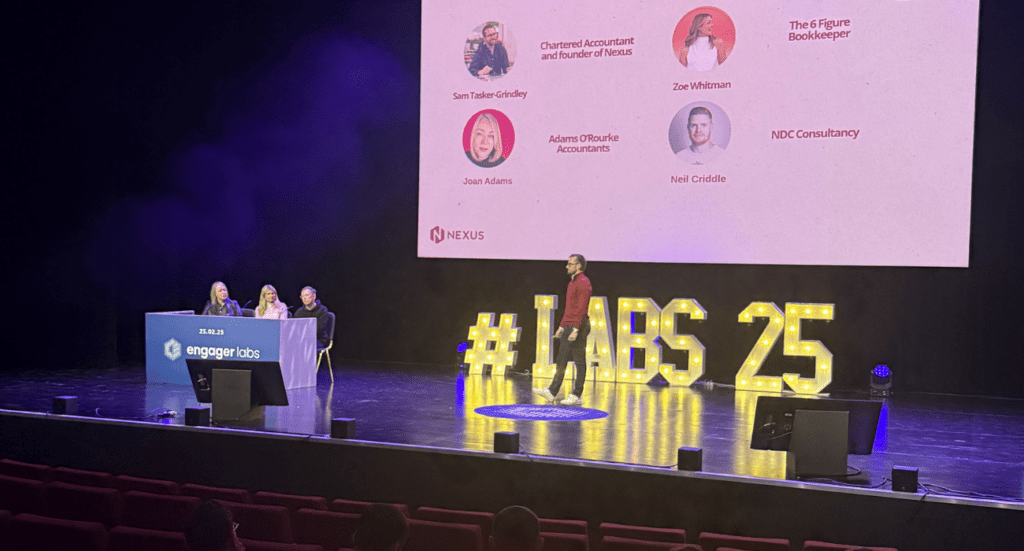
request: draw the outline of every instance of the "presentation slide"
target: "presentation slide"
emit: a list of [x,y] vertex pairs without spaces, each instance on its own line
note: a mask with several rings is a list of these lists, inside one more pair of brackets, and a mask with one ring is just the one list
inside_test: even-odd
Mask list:
[[418,251],[420,257],[554,260],[578,252],[595,261],[754,264],[964,267],[968,266],[979,0],[886,0],[859,2],[833,0],[725,1],[719,2],[514,0],[508,1],[423,0]]

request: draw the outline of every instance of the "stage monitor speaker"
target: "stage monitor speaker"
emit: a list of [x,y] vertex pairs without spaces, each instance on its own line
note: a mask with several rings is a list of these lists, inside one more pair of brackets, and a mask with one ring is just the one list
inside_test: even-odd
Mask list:
[[53,403],[52,412],[56,414],[75,414],[78,410],[78,400],[77,396],[58,396],[53,399]]
[[677,470],[694,471],[702,471],[702,448],[679,447],[678,450],[677,460]]
[[519,453],[520,449],[519,438],[519,433],[515,432],[494,432],[494,452],[499,453],[512,454]]
[[836,477],[848,475],[847,463],[849,411],[795,410],[792,435],[786,458],[786,471],[787,479],[806,477]]
[[210,408],[185,408],[185,426],[210,426]]
[[354,438],[355,434],[356,418],[336,418],[331,420],[331,438],[344,439]]
[[893,466],[891,475],[892,483],[892,490],[903,492],[916,493],[918,489],[918,481],[919,469],[915,467],[898,466]]

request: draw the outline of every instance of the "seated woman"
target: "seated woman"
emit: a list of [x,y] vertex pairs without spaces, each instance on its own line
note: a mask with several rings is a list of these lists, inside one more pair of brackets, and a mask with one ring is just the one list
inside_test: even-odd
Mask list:
[[279,300],[275,287],[268,284],[262,288],[260,296],[259,305],[256,311],[256,317],[264,319],[287,319],[288,315],[287,306]]
[[203,310],[202,315],[235,316],[241,316],[242,312],[237,302],[228,298],[228,290],[223,282],[218,281],[213,283],[210,292],[210,298]]

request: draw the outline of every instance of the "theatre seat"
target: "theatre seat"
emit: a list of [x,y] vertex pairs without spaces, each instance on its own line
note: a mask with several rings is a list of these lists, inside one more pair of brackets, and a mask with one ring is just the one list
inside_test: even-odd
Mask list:
[[551,533],[581,534],[588,535],[588,525],[586,521],[578,520],[546,519],[539,519],[540,532]]
[[409,519],[410,536],[402,551],[483,551],[480,527],[474,524],[463,524],[443,523],[414,519]]
[[480,526],[482,540],[486,546],[490,536],[494,518],[494,514],[489,512],[484,512],[455,510],[427,507],[419,507],[413,515],[413,518],[423,520],[438,522],[462,524],[471,524]]
[[142,478],[124,475],[119,475],[115,477],[114,486],[122,492],[133,491],[145,492],[152,494],[175,495],[180,495],[179,485],[176,482],[163,480]]
[[10,547],[15,550],[50,551],[108,551],[108,532],[102,523],[51,518],[24,513],[15,516],[10,522]]
[[321,546],[326,550],[332,551],[342,548],[351,548],[353,544],[353,537],[360,515],[356,514],[301,509],[292,514],[292,526],[295,543],[316,544]]
[[825,542],[809,540],[804,542],[803,551],[839,551],[857,549],[868,549],[872,551],[897,551],[897,548],[887,547],[872,547],[842,544],[829,543]]
[[245,539],[240,538],[246,550],[247,551],[326,551],[318,545],[300,544],[288,544]]
[[110,527],[122,524],[123,516],[123,504],[122,497],[116,489],[110,488],[100,488],[70,484],[62,482],[52,482],[45,487],[44,494],[44,509],[47,517],[84,521],[98,522]]
[[183,532],[192,513],[202,502],[199,498],[192,496],[173,496],[133,491],[128,491],[123,494],[123,500],[125,509],[124,520],[124,525],[137,528],[165,531]]
[[609,536],[657,542],[665,542],[682,544],[686,543],[686,531],[681,529],[643,527],[608,523],[600,523],[598,533],[600,537]]
[[699,543],[704,551],[715,551],[720,547],[736,549],[746,551],[789,551],[790,543],[788,539],[770,538],[763,538],[736,536],[702,532],[699,537]]
[[189,551],[183,533],[153,530],[123,526],[118,526],[110,530],[108,534],[110,551]]
[[619,537],[617,536],[606,536],[601,539],[601,551],[670,551],[683,545],[678,542],[661,542]]
[[0,475],[0,509],[9,511],[13,514],[27,513],[44,514],[43,498],[45,485],[42,481]]
[[[372,504],[371,502],[355,501],[343,499],[334,499],[328,506],[328,510],[335,512],[361,514]],[[409,515],[408,505],[403,504],[390,504],[399,509],[408,519]]]
[[234,521],[239,525],[236,531],[240,538],[265,542],[288,543],[294,543],[289,510],[285,507],[272,505],[257,505],[218,501],[221,505],[230,510]]
[[51,473],[52,469],[50,466],[16,461],[8,459],[0,460],[0,475],[8,476],[25,479],[37,480],[47,482],[51,480]]
[[58,481],[76,485],[109,488],[114,487],[114,477],[111,473],[74,469],[63,467],[58,467],[51,470],[51,481]]
[[540,551],[588,551],[589,547],[588,535],[582,534],[557,533],[540,532],[543,539],[542,547]]
[[249,491],[244,489],[228,488],[224,488],[187,483],[180,486],[180,491],[181,495],[193,496],[198,498],[203,501],[216,500],[238,503],[251,504],[252,500]]
[[9,544],[10,539],[9,528],[10,522],[13,515],[10,511],[0,509],[0,551],[7,551],[10,549]]
[[305,496],[258,491],[252,496],[254,504],[263,505],[274,505],[286,507],[291,514],[300,509],[310,509],[322,511],[327,511],[327,502],[326,498],[319,496]]

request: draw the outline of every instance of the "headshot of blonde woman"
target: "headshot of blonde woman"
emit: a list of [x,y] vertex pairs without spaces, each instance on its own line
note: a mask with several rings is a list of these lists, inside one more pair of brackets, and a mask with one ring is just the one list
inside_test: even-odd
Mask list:
[[474,121],[470,136],[470,148],[466,153],[468,158],[476,165],[487,168],[497,166],[505,160],[502,149],[501,133],[498,122],[495,116],[489,113],[481,113]]

